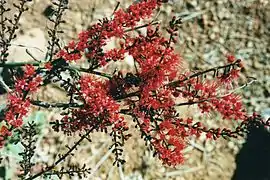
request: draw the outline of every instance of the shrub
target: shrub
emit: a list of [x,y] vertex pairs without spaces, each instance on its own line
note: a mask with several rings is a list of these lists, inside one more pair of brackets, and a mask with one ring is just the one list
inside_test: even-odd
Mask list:
[[[227,55],[227,64],[211,68],[204,71],[193,73],[182,66],[184,59],[174,51],[174,45],[177,41],[178,30],[183,22],[181,18],[173,17],[166,28],[168,39],[161,33],[159,24],[155,21],[150,21],[154,11],[163,4],[166,0],[147,0],[134,3],[125,10],[116,7],[112,17],[102,19],[78,35],[78,40],[69,42],[67,46],[61,47],[58,36],[60,32],[59,27],[63,22],[62,17],[67,7],[67,1],[59,0],[53,3],[55,7],[54,18],[49,19],[54,26],[48,32],[50,38],[48,48],[46,61],[22,62],[8,62],[8,52],[12,40],[16,38],[16,32],[21,15],[27,10],[26,6],[29,0],[20,0],[18,5],[13,5],[20,12],[12,19],[4,16],[10,9],[6,8],[6,2],[1,0],[1,62],[0,66],[8,68],[11,73],[11,83],[7,85],[5,81],[1,80],[2,85],[8,93],[7,105],[3,112],[0,133],[0,144],[2,148],[9,138],[14,136],[15,132],[19,133],[24,150],[20,155],[24,158],[20,163],[23,173],[19,176],[24,179],[33,179],[46,174],[56,174],[60,177],[64,174],[72,175],[76,174],[83,175],[90,172],[86,167],[73,167],[67,170],[55,171],[54,167],[64,160],[94,131],[104,132],[111,136],[113,143],[111,147],[115,156],[114,164],[119,165],[125,162],[122,156],[123,145],[133,134],[129,128],[129,123],[123,115],[131,116],[145,143],[163,163],[170,166],[175,166],[184,162],[182,151],[186,145],[186,139],[191,136],[205,136],[209,139],[228,138],[235,138],[246,135],[253,126],[269,126],[269,120],[265,121],[257,114],[248,115],[241,101],[241,96],[235,93],[236,85],[243,66],[241,59],[237,59],[232,55]],[[37,131],[35,131],[36,122],[24,123],[24,118],[29,114],[31,106],[37,106],[43,108],[56,108],[61,109],[62,118],[50,123],[55,131],[61,131],[68,135],[72,135],[77,132],[84,133],[74,145],[52,165],[48,165],[37,174],[30,174],[33,164],[31,159],[34,155]],[[233,129],[208,127],[193,117],[183,118],[181,113],[176,108],[180,106],[195,106],[204,114],[215,112],[219,113],[223,120],[236,121],[240,125]],[[46,102],[35,99],[34,95],[40,87],[58,83],[65,92],[70,101],[53,103]],[[122,63],[127,56],[131,58],[134,65],[134,71],[121,72],[117,70],[112,74],[101,70],[109,64],[116,62]],[[105,47],[113,38],[119,40],[119,47],[105,50]],[[136,31],[146,27],[145,35]],[[22,66],[23,72],[18,68]],[[148,22],[142,25],[142,21]],[[82,63],[87,66],[82,67]]]

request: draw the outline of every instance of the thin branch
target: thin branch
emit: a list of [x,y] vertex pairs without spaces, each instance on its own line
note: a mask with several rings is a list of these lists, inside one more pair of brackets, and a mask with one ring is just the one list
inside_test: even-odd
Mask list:
[[0,67],[9,67],[7,68],[18,67],[28,65],[38,66],[41,64],[38,62],[33,61],[35,62],[7,62],[4,64],[0,64]]
[[16,37],[15,33],[18,28],[19,21],[23,13],[29,9],[24,7],[24,5],[31,1],[27,0],[21,0],[20,3],[21,1],[20,5],[13,4],[13,6],[19,10],[18,14],[14,15],[14,21],[13,21],[10,19],[12,26],[7,32],[9,33],[9,35],[7,39],[5,40],[4,34],[6,33],[4,31],[6,27],[5,25],[5,21],[3,13],[6,11],[4,10],[3,10],[5,2],[6,1],[1,0],[1,27],[1,34],[2,48],[0,57],[1,59],[1,64],[5,63],[8,54],[7,53],[11,41]]
[[40,176],[54,169],[54,167],[55,167],[60,163],[66,159],[80,144],[94,129],[96,127],[92,127],[85,135],[81,136],[81,138],[70,148],[69,149],[66,153],[62,156],[52,165],[48,167],[44,170],[43,170],[40,172],[26,179],[27,180],[31,180],[35,179]]
[[[178,85],[178,84],[196,77],[206,74],[210,72],[214,72],[214,76],[218,76],[217,75],[218,70],[228,68],[239,64],[240,61],[238,60],[233,63],[222,66],[220,66],[208,69],[207,70],[192,74],[193,75],[187,76],[183,79],[181,80],[177,80],[164,85],[164,87],[169,86],[174,86]],[[125,95],[121,97],[117,98],[117,100],[120,100],[128,97],[139,96],[140,92],[140,90],[133,92]],[[250,84],[251,83],[248,83],[243,86],[246,86]],[[182,105],[186,105],[187,101],[185,104]]]
[[238,60],[234,62],[233,63],[222,66],[220,66],[208,69],[207,70],[198,72],[186,77],[185,78],[181,80],[177,80],[169,83],[164,86],[173,86],[178,85],[178,84],[191,79],[197,77],[204,75],[210,72],[214,72],[214,77],[218,76],[218,70],[223,69],[229,68],[235,66],[235,65],[239,65],[240,61],[241,60]]
[[154,21],[143,25],[137,26],[133,28],[126,29],[125,32],[128,32],[140,29],[146,27],[148,27],[150,25],[155,25],[160,23],[160,21]]
[[85,104],[69,103],[70,102],[64,103],[51,103],[40,101],[35,100],[31,100],[30,103],[33,105],[45,108],[71,108],[69,107],[76,108],[83,107],[84,105]]
[[107,150],[107,153],[103,156],[92,170],[91,172],[91,176],[89,178],[93,177],[96,172],[104,162],[108,159],[111,154],[113,150],[113,148],[111,148],[111,150],[110,148],[108,152]]
[[59,40],[59,38],[57,38],[58,31],[60,23],[63,23],[62,18],[62,16],[64,12],[67,8],[66,0],[59,0],[59,4],[55,3],[53,4],[57,6],[57,9],[55,13],[56,17],[56,19],[54,20],[50,19],[50,21],[54,23],[54,25],[52,29],[51,30],[50,28],[48,32],[51,39],[50,38],[49,45],[47,55],[49,55],[49,61],[52,61],[52,57],[53,59],[55,45],[57,45]]
[[[71,103],[68,102],[66,103],[50,103],[42,101],[35,100],[31,100],[30,102],[32,105],[41,107],[46,108],[80,108],[86,105],[83,104]],[[121,109],[119,112],[119,113],[127,115],[132,115],[128,112],[131,110],[127,109]]]
[[120,2],[117,2],[117,4],[113,11],[112,15],[111,15],[112,17],[117,10],[120,4]]
[[[7,62],[4,64],[0,64],[0,67],[7,67],[9,68],[14,67],[18,67],[28,65],[39,66],[43,63],[41,62],[32,61],[30,62]],[[112,78],[112,76],[106,73],[101,72],[87,69],[78,67],[76,66],[67,66],[66,68],[73,70],[76,70],[82,72],[89,73],[100,76],[110,79]]]
[[251,79],[252,80],[243,85],[237,88],[232,90],[226,94],[224,94],[219,96],[211,97],[213,98],[202,99],[198,101],[190,101],[176,104],[175,106],[179,106],[190,105],[196,104],[208,101],[213,99],[217,99],[225,97],[234,93],[238,90],[242,89],[251,84],[257,81],[257,79],[253,77],[247,77]]
[[9,87],[4,81],[2,77],[0,75],[0,84],[6,91],[7,92],[11,92],[12,91]]
[[73,66],[69,66],[69,68],[82,72],[90,73],[96,75],[104,77],[110,79],[112,78],[112,76],[106,73],[101,72],[87,69],[86,68],[82,68]]
[[120,180],[125,180],[125,177],[122,169],[122,165],[119,165],[118,169]]

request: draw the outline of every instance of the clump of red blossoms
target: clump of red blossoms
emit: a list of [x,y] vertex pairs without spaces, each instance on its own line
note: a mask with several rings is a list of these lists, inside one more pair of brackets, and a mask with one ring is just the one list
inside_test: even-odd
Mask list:
[[[23,123],[23,119],[27,114],[31,105],[50,108],[62,108],[62,119],[51,123],[56,131],[61,130],[68,134],[75,132],[93,132],[94,130],[109,133],[112,137],[116,164],[124,162],[121,155],[123,145],[134,132],[130,132],[128,127],[131,122],[127,122],[123,115],[131,116],[142,137],[158,158],[165,164],[173,166],[184,162],[182,151],[186,146],[185,142],[189,136],[199,136],[203,135],[210,139],[216,139],[220,137],[237,137],[242,135],[253,121],[262,122],[258,115],[248,116],[239,95],[234,94],[232,86],[239,76],[242,65],[240,60],[231,55],[227,57],[229,64],[194,73],[189,72],[181,66],[183,60],[181,56],[175,52],[173,46],[177,39],[177,31],[181,24],[181,19],[173,17],[167,28],[168,39],[162,35],[158,26],[153,25],[151,21],[143,27],[147,27],[146,35],[130,32],[143,26],[139,25],[140,21],[151,17],[156,9],[161,6],[163,1],[157,0],[147,0],[132,4],[127,10],[120,9],[115,11],[112,18],[105,18],[79,34],[78,41],[72,41],[65,47],[58,52],[54,59],[36,68],[30,65],[26,65],[23,77],[18,78],[14,86],[14,91],[10,92],[5,117],[6,124],[0,128],[1,140],[1,146],[3,146],[5,138],[12,135],[12,130],[20,127]],[[181,112],[178,112],[176,106],[197,106],[201,113],[218,112],[223,119],[238,121],[240,125],[234,130],[223,128],[214,129],[206,126],[192,117],[186,118],[181,117]],[[40,86],[58,82],[66,92],[70,102],[61,102],[53,104],[32,99],[29,93],[35,92]],[[122,73],[121,71],[110,74],[99,69],[115,61],[122,61],[128,54],[134,59],[134,71]],[[113,48],[105,52],[104,48],[113,37],[120,40],[119,48]],[[79,67],[79,62],[88,63],[88,68]],[[68,74],[69,78],[63,78],[62,73]],[[72,63],[78,63],[76,67]]]
[[7,136],[11,136],[12,134],[12,129],[21,127],[23,123],[23,119],[27,114],[30,108],[31,103],[30,102],[30,98],[26,96],[29,93],[35,92],[40,84],[42,83],[42,77],[39,75],[37,75],[34,66],[30,65],[26,65],[25,68],[23,77],[18,78],[14,86],[14,91],[9,93],[8,97],[7,108],[5,114],[5,119],[6,125],[2,125],[0,132],[1,137],[0,138],[0,145],[3,146],[4,144],[4,140]]

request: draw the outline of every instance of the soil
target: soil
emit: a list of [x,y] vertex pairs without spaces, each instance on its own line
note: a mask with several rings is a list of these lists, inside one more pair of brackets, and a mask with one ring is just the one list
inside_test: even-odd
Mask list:
[[[182,16],[185,20],[179,32],[179,41],[176,45],[176,49],[187,62],[188,66],[195,71],[217,66],[224,63],[226,53],[234,54],[239,58],[243,59],[245,66],[243,73],[242,84],[246,83],[249,79],[243,77],[252,76],[258,80],[254,83],[246,87],[239,92],[244,96],[244,100],[249,112],[258,111],[269,117],[270,94],[269,90],[270,84],[270,5],[269,0],[174,0],[167,5],[161,8],[158,18],[164,24],[168,23],[172,16]],[[70,159],[70,163],[84,163],[92,169],[90,175],[84,179],[110,179],[143,180],[159,179],[176,180],[230,180],[236,168],[235,158],[246,139],[207,141],[203,138],[197,139],[190,139],[189,144],[185,150],[185,163],[176,167],[166,167],[156,158],[152,157],[152,153],[145,147],[144,142],[130,120],[131,127],[135,133],[125,146],[125,158],[127,162],[124,166],[119,168],[112,165],[114,156],[109,149],[111,142],[110,137],[101,133],[95,133],[91,136],[92,142],[85,141],[84,145],[80,147]],[[116,1],[106,0],[70,0],[69,10],[64,17],[66,22],[61,28],[65,33],[60,36],[63,44],[67,43],[69,40],[76,39],[78,33],[104,16],[110,16],[116,5]],[[21,21],[21,29],[18,34],[18,38],[13,44],[24,44],[36,58],[44,58],[48,38],[47,31],[50,23],[44,14],[45,9],[52,3],[47,0],[35,0],[31,3],[30,10],[23,17]],[[44,135],[38,148],[37,153],[42,161],[50,163],[53,159],[47,157],[48,153],[64,152],[66,148],[58,149],[58,145],[71,144],[80,136],[65,137],[47,127],[44,131]],[[236,125],[231,121],[221,122],[215,113],[208,116],[196,116],[212,127],[232,127]],[[54,102],[65,98],[60,90],[54,87],[49,87],[41,90],[42,98]],[[29,56],[25,54],[25,50],[14,45],[11,54],[11,61],[19,61],[18,58],[32,60]],[[46,111],[46,118],[56,120],[60,112],[56,111]],[[121,0],[119,6],[124,7],[133,2],[125,0]],[[182,110],[186,115],[193,114],[192,109],[188,108]],[[30,47],[39,47],[41,51],[36,49]],[[18,52],[23,55],[18,57]]]

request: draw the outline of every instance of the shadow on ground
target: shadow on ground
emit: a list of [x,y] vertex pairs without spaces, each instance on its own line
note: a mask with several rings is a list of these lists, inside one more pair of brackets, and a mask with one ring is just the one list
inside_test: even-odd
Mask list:
[[237,166],[233,176],[232,180],[270,180],[270,133],[262,127],[258,128],[256,128],[252,129],[250,134],[248,135],[246,143],[245,143],[240,151],[237,155],[236,158],[236,162]]

